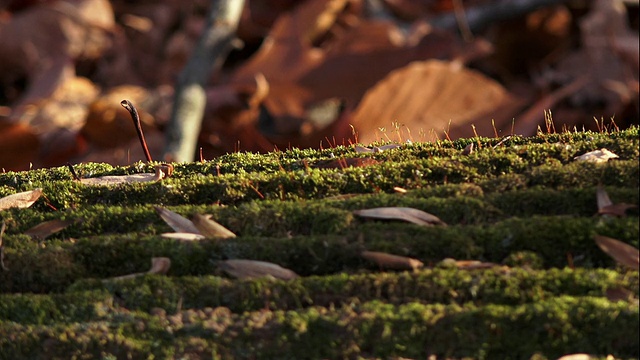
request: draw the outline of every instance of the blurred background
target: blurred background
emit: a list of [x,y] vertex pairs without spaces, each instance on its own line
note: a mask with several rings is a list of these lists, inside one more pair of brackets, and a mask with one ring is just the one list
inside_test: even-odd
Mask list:
[[[237,40],[221,65],[205,79],[206,106],[192,159],[209,159],[233,151],[270,151],[292,147],[328,147],[352,143],[423,141],[473,136],[533,135],[538,131],[589,130],[606,131],[638,124],[639,113],[638,96],[638,0],[245,0],[237,28]],[[163,159],[177,81],[206,27],[212,1],[5,0],[0,2],[0,167],[4,171],[56,166],[91,161],[122,165],[145,159],[129,114],[119,104],[125,98],[137,106],[153,159]]]

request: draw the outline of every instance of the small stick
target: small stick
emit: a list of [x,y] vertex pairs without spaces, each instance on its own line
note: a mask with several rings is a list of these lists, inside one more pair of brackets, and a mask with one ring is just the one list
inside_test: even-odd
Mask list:
[[122,100],[120,104],[130,113],[132,119],[138,135],[140,142],[145,154],[145,156],[148,162],[152,162],[153,161],[151,156],[143,133],[139,116],[137,111],[134,105],[130,101],[125,99],[126,100]]
[[67,165],[71,173],[74,180],[78,181],[82,180],[80,178],[75,171],[73,167],[70,163],[67,163]]

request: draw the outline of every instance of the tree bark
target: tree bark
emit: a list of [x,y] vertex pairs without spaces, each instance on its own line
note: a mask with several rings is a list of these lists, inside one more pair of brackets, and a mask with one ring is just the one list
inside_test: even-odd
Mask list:
[[220,69],[229,52],[233,49],[236,31],[244,4],[244,0],[212,0],[204,31],[200,38],[188,63],[180,74],[176,85],[172,113],[166,133],[166,144],[163,158],[167,161],[189,162],[194,160],[199,133],[206,103],[205,86],[213,72]]

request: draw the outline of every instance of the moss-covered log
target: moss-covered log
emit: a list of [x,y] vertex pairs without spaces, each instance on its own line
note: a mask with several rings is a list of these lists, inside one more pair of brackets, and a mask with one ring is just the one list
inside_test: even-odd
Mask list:
[[[638,358],[638,271],[625,269],[596,245],[594,235],[605,235],[637,248],[640,231],[637,206],[615,216],[598,214],[597,188],[601,185],[612,202],[639,205],[639,128],[609,133],[568,133],[498,139],[480,138],[407,144],[391,150],[363,153],[344,146],[321,150],[290,150],[266,154],[236,153],[200,163],[174,164],[174,176],[155,182],[93,187],[74,180],[66,167],[0,174],[0,197],[41,187],[44,195],[30,208],[0,210],[0,221],[8,226],[2,240],[0,283],[0,359],[8,358],[277,358],[403,358],[552,359],[568,353],[589,353],[597,357]],[[158,205],[187,217],[207,213],[238,236],[234,238],[185,241],[164,238],[160,234],[173,231],[153,209]],[[238,280],[230,278],[217,265],[228,258],[268,261],[295,271],[301,277],[288,281],[268,279]],[[410,207],[438,216],[447,226],[422,226],[408,222],[364,219],[352,211],[377,207]],[[407,256],[422,262],[425,268],[412,272],[388,272],[360,255],[365,250]],[[93,163],[73,165],[82,178],[153,172],[153,164],[138,163],[125,168]],[[151,257],[168,257],[172,263],[167,275],[148,275],[126,280],[111,280],[117,276],[148,271]],[[27,230],[47,220],[71,220],[68,228],[44,238],[25,235]],[[620,157],[603,163],[579,162],[574,157],[605,147]],[[489,261],[498,265],[489,270],[460,270],[448,259]],[[344,166],[350,158],[373,158],[354,167]],[[467,156],[461,149],[473,142],[476,150]]]

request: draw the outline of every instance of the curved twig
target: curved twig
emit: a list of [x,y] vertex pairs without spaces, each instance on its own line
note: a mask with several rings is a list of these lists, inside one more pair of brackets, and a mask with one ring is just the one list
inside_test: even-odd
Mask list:
[[120,104],[130,113],[132,119],[138,135],[140,142],[145,154],[145,156],[148,162],[152,162],[153,161],[151,156],[143,133],[139,116],[136,108],[130,101],[125,99],[126,100],[122,100]]

